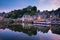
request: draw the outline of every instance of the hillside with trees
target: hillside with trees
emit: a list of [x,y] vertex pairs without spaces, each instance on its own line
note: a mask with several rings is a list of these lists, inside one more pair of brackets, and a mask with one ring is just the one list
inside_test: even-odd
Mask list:
[[16,18],[21,17],[25,14],[28,14],[32,16],[33,15],[37,12],[37,7],[35,6],[31,7],[33,6],[28,6],[28,7],[21,9],[12,11],[8,13],[9,14],[4,17],[9,18]]
[[[31,16],[35,15],[38,11],[39,12],[41,11],[36,9],[38,8],[35,6],[28,6],[28,7],[21,9],[15,10],[10,12],[5,15],[5,18],[20,18],[25,14],[29,14]],[[48,13],[46,14],[47,16],[51,15],[52,14],[59,15],[59,19],[60,17],[60,8],[58,8],[58,9],[50,11],[47,10],[46,12]],[[42,11],[41,13],[43,13]],[[50,15],[48,15],[48,14],[49,14]]]

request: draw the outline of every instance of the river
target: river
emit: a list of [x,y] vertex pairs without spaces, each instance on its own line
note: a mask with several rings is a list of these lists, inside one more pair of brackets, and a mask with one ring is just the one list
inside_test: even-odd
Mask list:
[[20,25],[11,25],[5,26],[7,25],[1,25],[4,26],[0,28],[0,40],[60,40],[60,31],[59,33],[60,29],[60,25],[51,25],[47,26],[49,25],[43,25],[45,26],[38,24],[39,25],[31,24],[24,24],[24,23]]

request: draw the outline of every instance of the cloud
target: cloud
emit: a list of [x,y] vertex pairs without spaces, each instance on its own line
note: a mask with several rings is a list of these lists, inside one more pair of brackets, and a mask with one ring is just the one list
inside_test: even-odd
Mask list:
[[0,9],[0,13],[5,12],[6,12],[6,13],[10,11],[5,9]]
[[53,3],[59,3],[60,1],[60,0],[49,0]]
[[54,9],[54,10],[60,7],[60,0],[38,0],[38,1],[40,5],[40,7],[44,7],[42,8],[50,10],[49,9],[51,10]]
[[60,0],[37,0],[41,3],[43,3],[48,1],[49,2],[55,4],[60,4]]
[[44,2],[48,2],[52,4],[56,4],[59,5],[60,4],[60,0],[38,0],[40,4],[43,4]]
[[49,0],[49,2],[50,2],[53,9],[58,9],[56,8],[60,7],[60,0]]
[[47,0],[38,0],[39,3],[42,4]]
[[2,13],[3,12],[0,8],[0,13]]
[[49,0],[49,2],[55,5],[60,5],[60,0]]
[[46,0],[37,0],[42,3]]

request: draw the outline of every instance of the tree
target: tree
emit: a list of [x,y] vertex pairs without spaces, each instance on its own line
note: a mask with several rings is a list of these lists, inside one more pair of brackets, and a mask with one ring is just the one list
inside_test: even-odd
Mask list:
[[31,7],[33,6],[29,6],[25,8],[21,9],[23,10],[18,9],[20,10],[16,10],[9,12],[7,16],[5,17],[10,18],[15,18],[22,17],[25,13],[26,15],[26,13],[30,15],[34,15],[37,11],[37,7],[35,6]]

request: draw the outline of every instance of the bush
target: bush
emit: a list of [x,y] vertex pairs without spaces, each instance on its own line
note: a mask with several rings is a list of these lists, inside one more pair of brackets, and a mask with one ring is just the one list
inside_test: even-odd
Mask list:
[[15,23],[14,22],[13,20],[9,20],[10,25],[11,23]]

